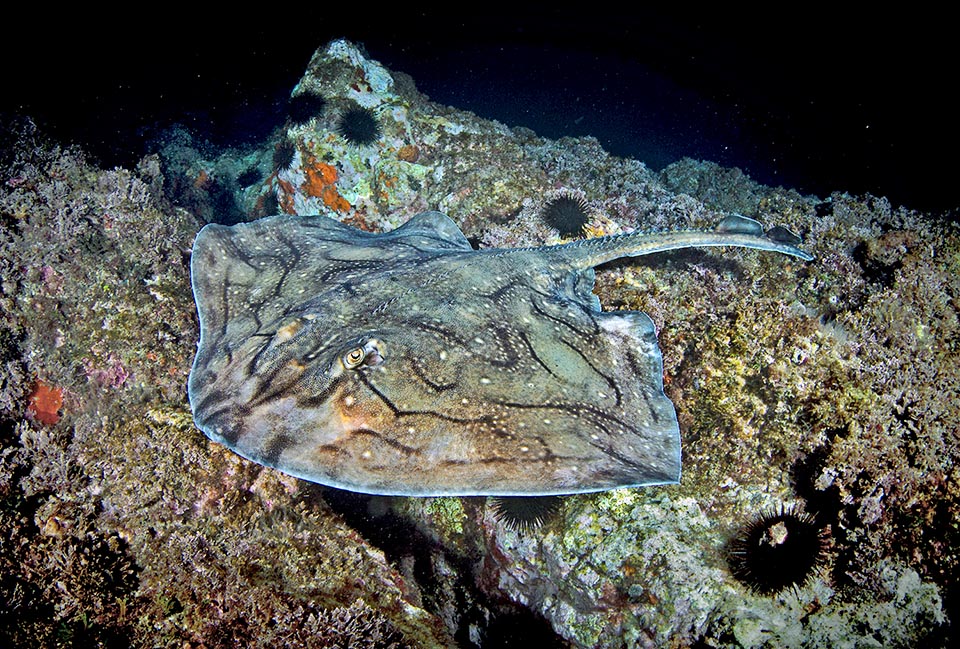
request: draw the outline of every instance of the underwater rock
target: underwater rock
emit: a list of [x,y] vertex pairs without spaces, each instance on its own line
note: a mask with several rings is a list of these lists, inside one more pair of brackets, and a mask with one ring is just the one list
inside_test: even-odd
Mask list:
[[[957,614],[960,416],[953,397],[960,393],[959,238],[940,221],[872,197],[815,197],[759,186],[740,172],[687,161],[657,177],[641,163],[610,157],[591,137],[553,141],[426,100],[403,75],[389,71],[346,40],[318,48],[295,93],[323,94],[329,104],[318,115],[288,125],[256,151],[205,159],[195,150],[178,158],[188,187],[221,169],[229,202],[245,220],[270,199],[285,213],[325,215],[366,231],[391,230],[425,209],[441,209],[482,245],[523,247],[555,243],[557,234],[539,220],[539,198],[561,187],[580,187],[591,199],[602,233],[708,228],[729,212],[752,215],[801,235],[818,261],[795,264],[750,251],[672,253],[599,269],[595,292],[604,310],[642,310],[653,319],[664,356],[664,391],[676,405],[685,450],[680,485],[572,496],[546,525],[522,533],[497,520],[490,509],[458,499],[404,499],[396,514],[425,535],[439,566],[462,566],[457,582],[470,593],[417,583],[424,572],[389,562],[390,552],[366,540],[323,502],[315,488],[217,449],[192,424],[183,389],[198,335],[186,266],[192,239],[216,202],[197,193],[197,215],[152,193],[163,184],[155,172],[95,169],[78,154],[23,132],[0,185],[3,326],[17,333],[5,377],[28,384],[4,391],[2,421],[16,423],[1,439],[5,504],[0,520],[4,536],[58,551],[26,556],[4,545],[4,573],[27,585],[28,611],[37,615],[24,643],[51,644],[59,628],[76,629],[77,602],[86,607],[93,638],[119,637],[134,645],[306,644],[321,624],[342,624],[347,611],[415,646],[452,646],[454,637],[481,637],[480,605],[457,618],[443,614],[469,602],[509,601],[548,623],[558,638],[582,647],[656,646],[673,643],[719,647],[836,646],[848,641],[895,646],[948,646],[948,618]],[[755,514],[788,505],[815,510],[831,536],[821,567],[807,582],[777,594],[757,593],[735,579],[724,559],[729,542]],[[48,563],[93,548],[99,565],[116,572],[117,598],[94,594],[99,577],[65,561],[80,601],[56,590]],[[375,144],[356,148],[336,134],[336,115],[350,101],[376,112],[382,132]],[[46,427],[24,419],[30,387],[36,376],[64,390],[60,420]],[[298,153],[287,165],[273,164],[278,138],[290,140]],[[244,189],[231,181],[254,167],[265,179]]]
[[[23,602],[12,613],[0,612],[0,637],[14,639],[15,646],[53,646],[70,636],[79,644],[248,646],[255,641],[276,646],[309,646],[314,639],[346,623],[342,611],[360,600],[377,614],[359,613],[364,624],[411,646],[448,647],[453,642],[436,618],[408,601],[401,574],[311,492],[273,472],[264,472],[200,444],[181,395],[197,338],[186,262],[199,219],[153,195],[145,179],[125,169],[98,170],[80,156],[25,134],[15,156],[18,183],[0,183],[0,211],[21,214],[16,232],[0,241],[0,266],[23,268],[14,295],[3,295],[3,311],[23,334],[17,348],[28,376],[43,376],[47,391],[37,391],[29,412],[26,394],[0,414],[3,427],[14,421],[16,430],[2,435],[0,535],[17,541],[0,549],[3,596]],[[78,248],[77,242],[95,232],[104,239],[104,246]]]

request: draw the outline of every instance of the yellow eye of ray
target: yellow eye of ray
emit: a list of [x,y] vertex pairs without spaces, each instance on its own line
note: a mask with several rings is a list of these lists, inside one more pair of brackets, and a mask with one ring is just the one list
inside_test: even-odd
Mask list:
[[351,350],[344,354],[342,358],[342,362],[347,369],[353,369],[359,366],[363,361],[366,355],[364,350],[362,347],[358,347]]

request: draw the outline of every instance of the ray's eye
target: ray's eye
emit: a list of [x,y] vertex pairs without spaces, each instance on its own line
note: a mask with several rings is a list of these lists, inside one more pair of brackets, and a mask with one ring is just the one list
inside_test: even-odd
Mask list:
[[363,347],[358,347],[350,350],[342,356],[342,362],[347,369],[354,369],[362,364],[365,358],[366,353]]

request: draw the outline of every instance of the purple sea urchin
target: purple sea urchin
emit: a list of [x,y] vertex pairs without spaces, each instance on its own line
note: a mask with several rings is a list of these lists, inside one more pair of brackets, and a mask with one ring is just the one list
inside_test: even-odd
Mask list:
[[351,143],[358,145],[369,145],[376,141],[381,135],[381,128],[372,112],[368,108],[354,107],[342,112],[337,128],[338,133]]
[[497,496],[489,499],[494,517],[511,529],[521,532],[525,532],[540,526],[557,512],[562,504],[562,498],[558,496]]
[[734,538],[729,547],[729,567],[734,577],[758,594],[773,595],[787,588],[801,586],[811,577],[824,560],[827,539],[815,516],[795,507],[782,507],[779,511],[762,513],[752,521]]
[[542,211],[542,218],[547,224],[555,229],[564,237],[582,236],[584,226],[589,222],[589,205],[583,196],[575,192],[565,192],[547,202]]

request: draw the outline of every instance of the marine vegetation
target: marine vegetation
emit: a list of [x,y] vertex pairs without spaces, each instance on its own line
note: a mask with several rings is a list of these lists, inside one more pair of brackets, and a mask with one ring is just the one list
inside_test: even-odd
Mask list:
[[[640,161],[612,156],[590,136],[552,140],[434,102],[347,40],[318,48],[296,90],[368,107],[383,127],[376,146],[356,146],[338,134],[332,109],[298,125],[289,120],[256,148],[218,150],[179,137],[132,168],[100,169],[76,149],[44,140],[30,122],[2,132],[11,148],[0,155],[0,539],[0,646],[311,646],[358,631],[424,648],[516,641],[518,624],[539,647],[705,646],[726,649],[835,646],[950,647],[960,608],[960,413],[950,395],[960,394],[960,236],[955,226],[872,195],[811,196],[754,182],[743,171],[687,158],[654,173]],[[652,488],[621,488],[564,497],[561,516],[520,534],[498,519],[485,498],[361,496],[332,508],[329,489],[246,460],[197,430],[185,393],[199,331],[188,263],[201,225],[285,214],[335,216],[351,239],[377,245],[337,261],[360,275],[383,272],[381,244],[419,212],[442,209],[490,260],[503,248],[541,248],[558,242],[558,232],[541,218],[542,201],[564,187],[579,187],[593,207],[588,237],[640,232],[710,231],[726,214],[742,214],[801,233],[814,262],[749,250],[680,249],[602,265],[591,282],[565,283],[571,273],[545,273],[551,289],[574,305],[554,314],[552,339],[595,340],[568,327],[570,313],[596,298],[609,322],[629,311],[646,313],[661,351],[661,380],[683,438],[683,477],[678,484]],[[345,336],[329,365],[345,398],[383,387],[381,370],[408,358],[407,381],[440,402],[455,374],[423,373],[481,338],[489,359],[547,374],[518,335],[496,338],[474,331],[478,325],[519,331],[514,309],[420,332],[430,355],[404,355],[370,322],[394,303],[350,291],[360,285],[324,266],[311,279],[314,286],[341,285],[345,314],[367,313],[364,330]],[[752,529],[743,512],[779,516],[783,502],[805,502],[829,541],[809,575],[766,595],[737,579],[731,568],[730,540]],[[292,316],[260,332],[234,307],[230,320],[239,340],[258,341],[277,388],[300,372],[293,356],[280,360],[313,325],[290,326],[306,302],[282,298]],[[282,276],[291,258],[273,255],[283,238],[268,230],[247,244],[231,278],[258,313],[272,310],[271,287],[251,278]],[[488,272],[484,300],[522,303],[525,295]],[[767,547],[792,538],[787,522],[775,522],[760,534]],[[588,370],[609,397],[608,369],[625,361],[623,353]],[[468,399],[502,371],[493,363],[457,396]],[[296,149],[288,165],[279,169],[270,160],[281,138]],[[234,180],[252,166],[269,173],[264,181],[242,189]],[[795,241],[776,228],[759,234],[779,245]],[[282,392],[259,391],[262,404],[283,400]],[[415,291],[436,275],[425,273],[405,286]],[[541,295],[526,293],[526,303],[549,304]],[[237,342],[228,351],[252,360]],[[388,399],[403,414],[402,399]]]

